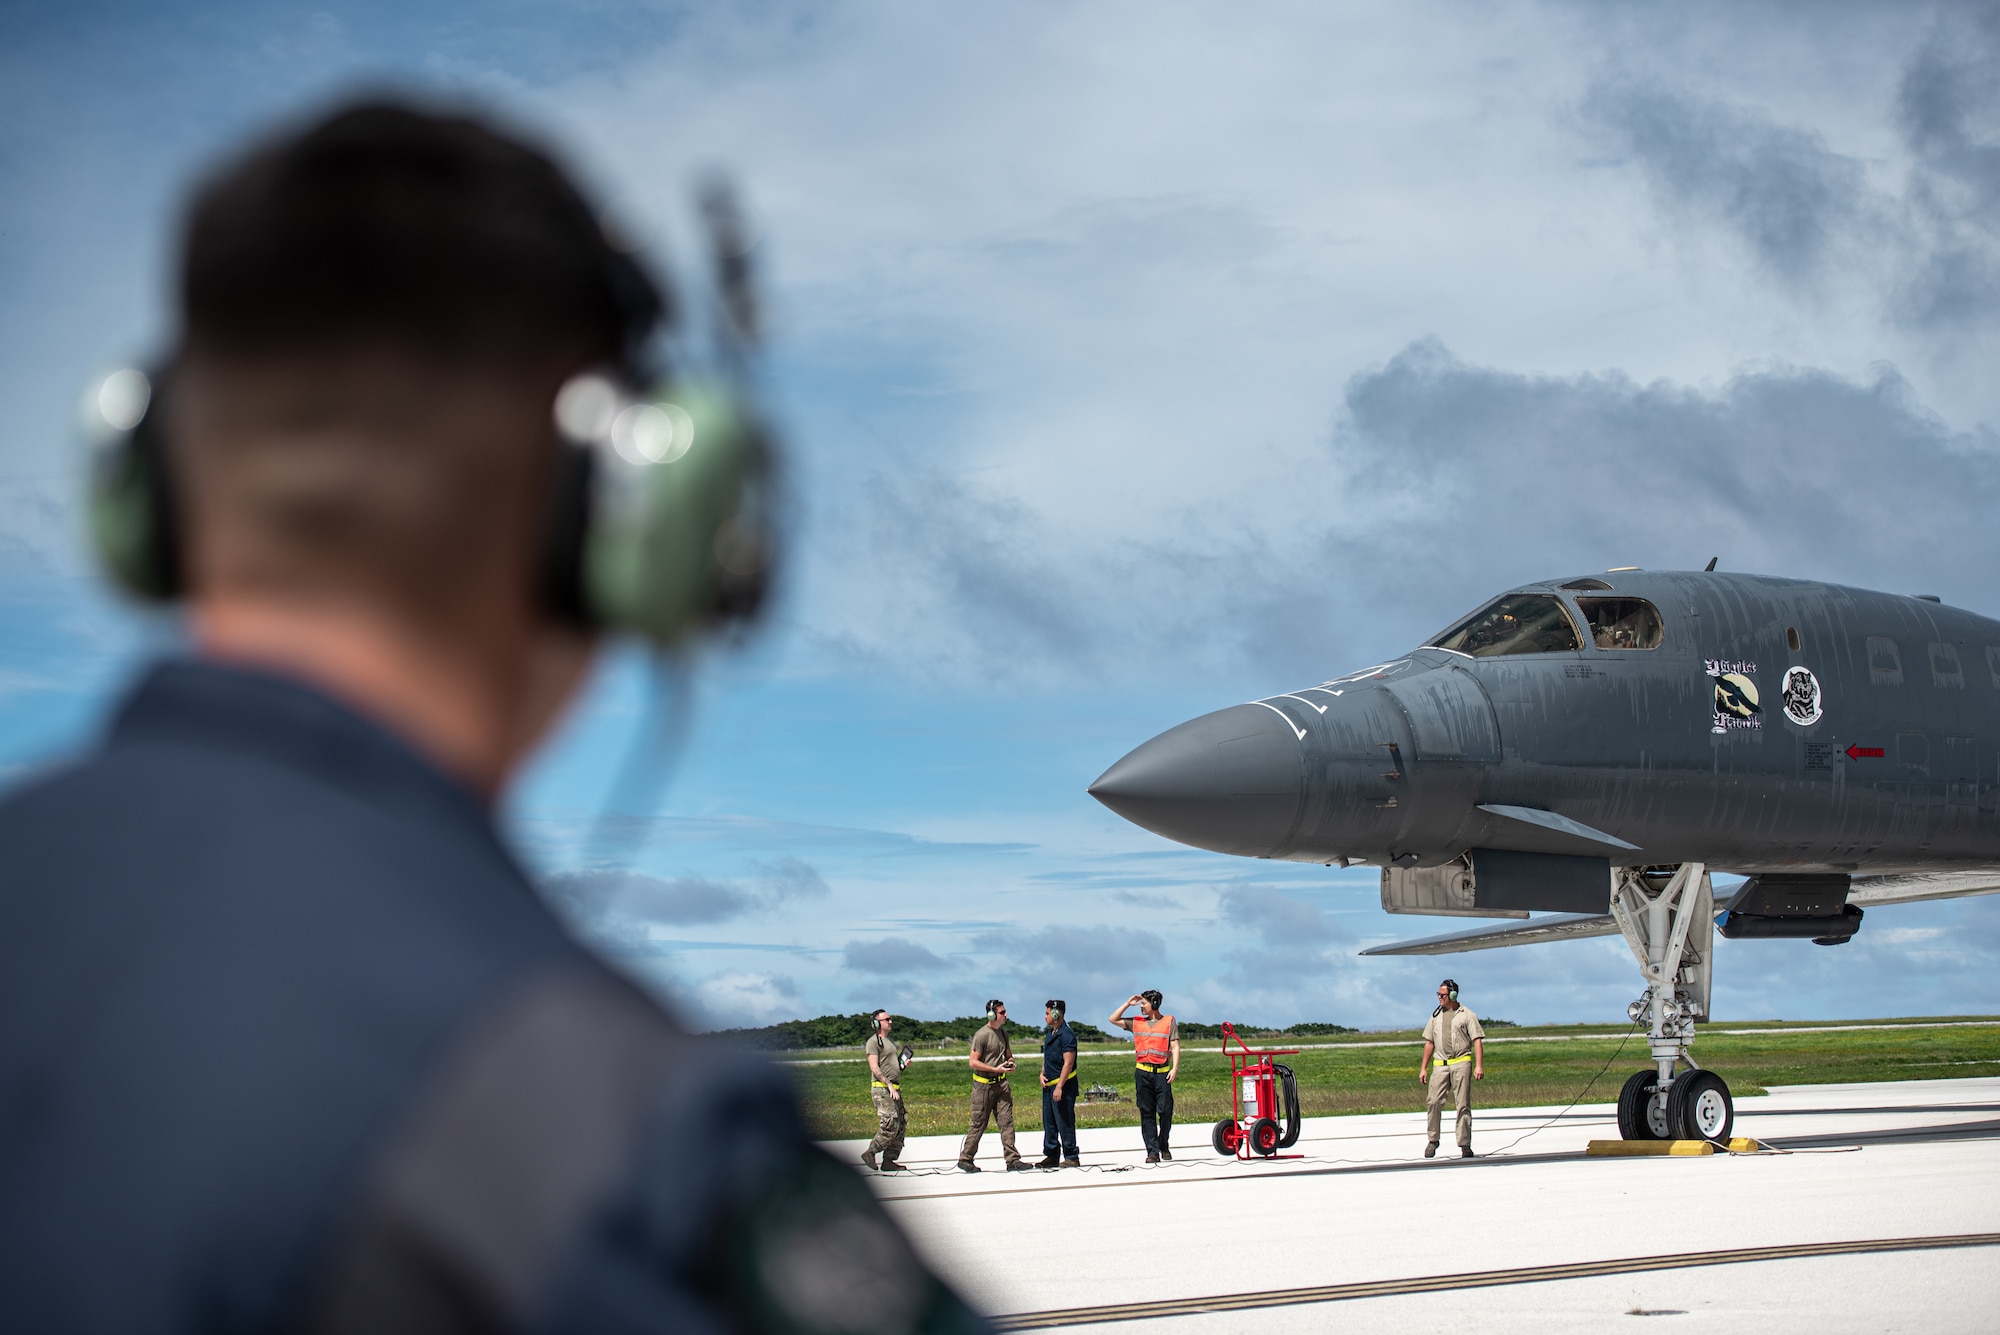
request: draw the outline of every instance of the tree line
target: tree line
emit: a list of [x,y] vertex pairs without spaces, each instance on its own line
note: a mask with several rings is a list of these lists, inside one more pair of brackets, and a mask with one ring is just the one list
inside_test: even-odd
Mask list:
[[[874,1031],[869,1012],[844,1015],[824,1015],[816,1018],[784,1021],[769,1026],[718,1030],[715,1036],[742,1046],[777,1051],[860,1046]],[[987,1021],[983,1015],[933,1021],[893,1014],[893,1037],[911,1045],[967,1040]],[[1278,1029],[1236,1025],[1237,1032],[1246,1039],[1296,1038],[1354,1033],[1356,1029],[1326,1022],[1305,1022]],[[1221,1039],[1221,1024],[1203,1024],[1182,1019],[1179,1026],[1184,1039]],[[1109,1042],[1114,1038],[1098,1026],[1072,1019],[1069,1025],[1081,1042]],[[1010,1020],[1004,1028],[1010,1039],[1038,1044],[1041,1028]]]

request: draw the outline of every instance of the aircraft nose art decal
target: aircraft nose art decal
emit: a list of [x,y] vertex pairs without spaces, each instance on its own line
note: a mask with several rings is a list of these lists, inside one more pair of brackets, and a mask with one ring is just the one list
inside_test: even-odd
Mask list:
[[1783,712],[1790,721],[1801,726],[1810,726],[1823,718],[1823,697],[1820,684],[1814,674],[1804,666],[1792,666],[1787,670],[1781,686]]
[[1760,696],[1752,675],[1756,672],[1756,663],[1740,660],[1706,660],[1705,667],[1713,683],[1713,731],[1717,733],[1743,729],[1762,728]]

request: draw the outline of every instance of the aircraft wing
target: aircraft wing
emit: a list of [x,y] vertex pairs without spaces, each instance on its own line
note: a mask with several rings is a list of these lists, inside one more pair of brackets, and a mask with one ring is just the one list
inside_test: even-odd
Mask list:
[[[1531,944],[1562,939],[1616,935],[1620,931],[1610,914],[1550,915],[1515,923],[1471,929],[1377,947],[1359,952],[1366,956],[1434,955]],[[1985,871],[1864,875],[1852,877],[1847,902],[1863,909],[1950,898],[2000,894],[2000,869]]]
[[1864,909],[1895,904],[2000,893],[2000,869],[1986,871],[1864,875],[1852,877],[1847,902]]
[[[1578,937],[1618,935],[1620,930],[1611,914],[1551,915],[1527,921],[1455,932],[1372,948],[1359,952],[1366,956],[1399,955],[1433,955],[1529,944]],[[2000,878],[1996,878],[1995,888],[2000,890]]]

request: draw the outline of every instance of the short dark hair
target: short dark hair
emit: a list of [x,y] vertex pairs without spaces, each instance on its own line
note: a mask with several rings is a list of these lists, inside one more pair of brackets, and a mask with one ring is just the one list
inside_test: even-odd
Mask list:
[[1060,1014],[1066,1014],[1066,1001],[1059,999],[1052,999],[1045,1002],[1045,1008],[1052,1010]]
[[1143,990],[1139,995],[1151,1005],[1156,1011],[1160,1009],[1163,999],[1161,991],[1153,989]]
[[635,260],[612,244],[581,193],[550,156],[471,116],[380,99],[362,101],[262,143],[209,178],[192,200],[183,245],[180,292],[185,337],[192,343],[228,351],[294,350],[391,337],[463,361],[572,353],[590,361],[629,365],[667,312],[665,295]]

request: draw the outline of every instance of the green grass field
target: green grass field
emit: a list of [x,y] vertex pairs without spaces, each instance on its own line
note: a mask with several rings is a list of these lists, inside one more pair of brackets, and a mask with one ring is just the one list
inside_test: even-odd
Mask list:
[[[2000,1017],[1940,1017],[1930,1020],[1903,1020],[1736,1023],[1721,1021],[1697,1033],[1695,1059],[1722,1075],[1739,1097],[1760,1094],[1769,1085],[1860,1082],[2000,1074]],[[1489,1033],[1486,1079],[1476,1087],[1475,1106],[1508,1107],[1610,1101],[1627,1075],[1648,1064],[1643,1035],[1631,1034],[1621,1053],[1612,1055],[1629,1031],[1587,1026],[1520,1026]],[[1421,1110],[1424,1092],[1416,1076],[1422,1037],[1415,1032],[1359,1034],[1321,1041],[1285,1061],[1296,1071],[1305,1114],[1316,1115]],[[867,1137],[875,1130],[866,1067],[857,1051],[788,1053],[815,1134],[826,1139]],[[902,1084],[912,1135],[963,1132],[967,1121],[969,1073],[961,1060],[912,1062]],[[1176,1090],[1175,1121],[1189,1126],[1210,1123],[1229,1113],[1228,1063],[1211,1042],[1187,1043]],[[1135,1125],[1129,1046],[1085,1046],[1080,1060],[1082,1085],[1108,1084],[1122,1096],[1116,1103],[1078,1103],[1080,1127]],[[1016,1111],[1018,1129],[1040,1131],[1038,1053],[1017,1043]],[[1946,1027],[1797,1032],[1833,1024],[1906,1025],[1927,1023]],[[943,1055],[933,1046],[917,1055]]]

